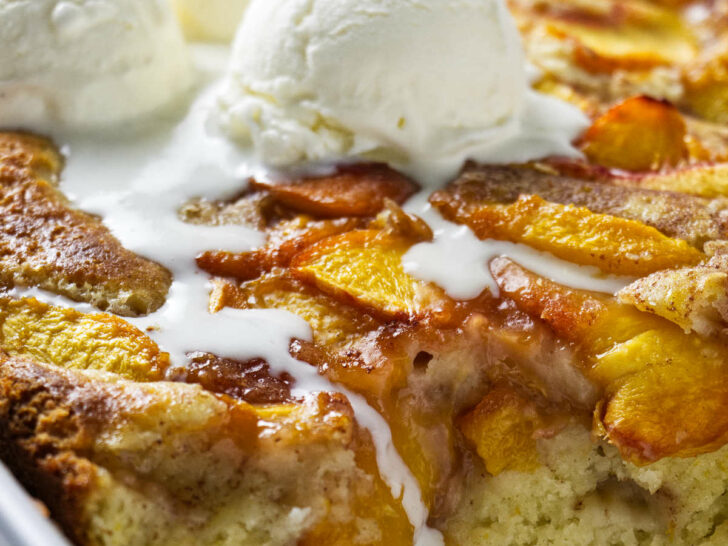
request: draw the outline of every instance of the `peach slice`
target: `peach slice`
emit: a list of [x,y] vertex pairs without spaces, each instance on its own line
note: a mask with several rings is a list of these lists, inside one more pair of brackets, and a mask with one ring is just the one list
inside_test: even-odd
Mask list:
[[464,436],[475,449],[483,461],[489,474],[497,475],[506,470],[526,472],[534,470],[540,466],[539,456],[533,434],[542,424],[540,416],[531,402],[514,391],[510,386],[499,386],[494,389],[473,409],[458,419],[458,425]]
[[685,64],[693,60],[697,51],[695,38],[676,12],[644,1],[634,0],[630,2],[604,1],[594,2],[551,0],[544,2],[526,2],[514,0],[515,5],[525,6],[526,14],[522,18],[527,24],[536,21],[548,32],[556,36],[564,43],[572,43],[574,59],[581,68],[592,73],[611,73],[617,70],[646,71],[662,65]]
[[574,291],[538,277],[503,258],[494,261],[491,267],[501,287],[522,309],[546,322],[561,336],[575,344],[581,351],[583,360],[580,364],[589,378],[604,389],[605,395],[595,414],[595,429],[619,448],[624,457],[637,464],[644,464],[669,456],[685,457],[712,451],[728,442],[728,421],[722,409],[728,401],[728,383],[726,379],[728,352],[723,344],[693,335],[687,335],[677,326],[661,318],[618,303],[611,299],[592,296],[582,291]]
[[373,216],[383,209],[386,198],[401,204],[418,190],[417,185],[405,176],[386,166],[377,164],[365,164],[342,167],[333,175],[316,178],[309,178],[285,184],[279,184],[253,180],[250,185],[256,189],[268,191],[279,202],[292,209],[324,218],[350,216]]
[[491,263],[491,270],[503,294],[514,300],[522,311],[545,321],[561,337],[571,340],[580,340],[608,310],[607,305],[602,301],[582,291],[573,290],[539,277],[506,258],[496,258]]
[[582,148],[589,160],[602,166],[630,171],[658,171],[666,167],[675,167],[689,158],[689,152],[686,142],[687,127],[682,114],[673,106],[666,102],[656,100],[643,96],[631,98],[612,108],[605,114],[596,120],[583,136]]
[[684,100],[688,108],[702,118],[724,125],[728,122],[728,42],[725,38],[725,31],[721,29],[721,35],[714,43],[708,55],[703,56],[700,62],[695,63],[686,69],[684,74],[685,96]]
[[586,208],[550,203],[535,195],[524,195],[511,205],[485,204],[474,209],[464,210],[457,198],[445,192],[436,192],[430,200],[448,219],[468,224],[480,239],[505,240],[528,245],[538,250],[548,252],[564,260],[583,265],[595,266],[607,273],[629,276],[644,276],[659,270],[687,265],[695,265],[705,258],[703,254],[682,240],[667,237],[654,228],[637,221],[592,212]]
[[244,281],[254,279],[277,267],[287,267],[294,256],[306,248],[319,241],[333,235],[349,231],[358,226],[358,220],[352,219],[313,221],[299,217],[272,232],[266,245],[250,252],[234,253],[223,251],[208,251],[199,255],[196,260],[198,267],[212,275],[233,278]]
[[[706,199],[701,197],[638,187],[638,177],[621,177],[622,183],[616,184],[614,180],[594,181],[557,174],[572,167],[567,160],[553,161],[518,167],[469,165],[455,182],[445,189],[462,215],[482,206],[497,203],[507,204],[516,201],[522,194],[534,194],[549,202],[586,208],[593,212],[634,220],[655,228],[665,235],[684,240],[697,248],[702,248],[706,241],[717,239],[728,239],[728,224],[722,211],[718,210]],[[631,184],[625,183],[627,178],[631,179]]]
[[724,164],[700,165],[666,172],[647,175],[635,181],[625,181],[627,182],[636,183],[641,187],[658,190],[686,193],[707,198],[728,197],[728,165]]
[[273,272],[239,285],[228,281],[217,279],[213,281],[213,289],[210,300],[210,310],[215,313],[226,307],[241,309],[281,309],[299,315],[312,327],[315,343],[330,347],[339,347],[363,336],[380,326],[380,322],[357,307],[351,307],[284,272]]
[[[638,346],[648,341],[646,347],[638,347],[629,351],[630,355],[651,358],[652,364],[615,382],[610,388],[605,402],[595,415],[598,429],[603,429],[608,439],[618,447],[623,457],[637,464],[646,464],[668,456],[688,457],[713,451],[728,442],[728,414],[724,411],[728,400],[728,382],[726,378],[726,353],[713,346],[706,346],[694,338],[685,343],[661,335],[650,340],[642,339],[633,342]],[[657,363],[659,356],[665,348],[670,350],[670,358]],[[667,345],[655,345],[656,341]]]
[[83,370],[87,369],[108,371],[134,381],[160,381],[169,365],[169,355],[160,351],[156,343],[141,331],[117,316],[106,314],[84,314],[72,309],[52,306],[33,299],[16,300],[8,298],[0,298],[0,351],[10,355],[28,358],[63,368]]
[[428,318],[443,320],[453,312],[454,302],[438,287],[415,279],[404,271],[401,260],[411,243],[407,239],[379,230],[358,230],[326,239],[314,245],[294,258],[291,264],[292,274],[305,281],[315,285],[325,293],[329,294],[344,302],[368,308],[386,318],[404,320]]
[[506,258],[498,258],[491,263],[491,269],[498,284],[504,294],[515,301],[519,308],[527,313],[544,321],[561,337],[578,345],[589,362],[594,356],[611,349],[618,343],[628,340],[649,328],[668,323],[661,319],[639,311],[628,305],[621,305],[610,298],[594,295],[588,292],[567,288],[533,274]]

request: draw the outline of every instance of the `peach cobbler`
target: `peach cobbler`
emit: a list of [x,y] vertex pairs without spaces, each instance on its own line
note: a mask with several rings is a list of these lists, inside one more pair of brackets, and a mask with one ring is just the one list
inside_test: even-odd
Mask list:
[[[11,119],[0,143],[0,458],[70,540],[80,546],[121,545],[717,545],[728,544],[728,35],[728,2],[721,0],[509,0],[468,1],[362,2],[251,0],[233,49],[241,53],[260,43],[256,56],[235,56],[221,87],[214,75],[198,88],[186,121],[168,121],[160,133],[102,138],[60,118],[58,131]],[[491,86],[483,97],[448,95],[453,103],[486,101],[487,112],[473,111],[478,125],[445,126],[462,113],[404,81],[432,61],[434,76],[455,77],[441,56],[451,43],[439,23],[470,31],[496,15],[512,22],[481,60],[463,51],[464,63],[528,59],[531,83],[519,72],[491,85],[474,74],[474,85]],[[189,135],[210,125],[210,109],[231,150],[247,144],[270,170],[262,171]],[[378,111],[356,112],[353,104],[377,100],[396,110],[388,88],[396,85],[412,108],[385,128]],[[371,50],[388,49],[392,58],[380,64],[408,77],[385,79],[364,52],[357,67],[348,60],[373,35]],[[432,32],[433,51],[424,51],[428,38],[411,31],[415,54],[404,54],[410,34],[378,30],[404,16]],[[79,31],[59,2],[45,0],[65,33]],[[301,69],[282,57],[306,33]],[[54,105],[58,112],[83,112],[67,92]],[[276,42],[288,15],[300,25]],[[462,85],[444,79],[431,93]],[[211,50],[197,51],[211,73]],[[0,23],[13,3],[0,0]],[[523,50],[509,46],[518,28]],[[336,50],[346,59],[334,75]],[[465,143],[449,156],[451,142]]]

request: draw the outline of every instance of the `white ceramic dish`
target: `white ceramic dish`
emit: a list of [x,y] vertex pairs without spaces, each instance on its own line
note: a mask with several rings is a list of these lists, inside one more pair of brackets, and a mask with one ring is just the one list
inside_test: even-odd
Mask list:
[[64,538],[49,518],[44,517],[29,496],[4,465],[0,464],[0,546],[70,546],[68,540]]

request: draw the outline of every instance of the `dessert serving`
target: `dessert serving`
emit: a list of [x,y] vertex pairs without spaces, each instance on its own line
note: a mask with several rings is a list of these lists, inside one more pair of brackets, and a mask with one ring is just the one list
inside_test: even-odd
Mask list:
[[722,545],[728,543],[728,67],[728,2],[664,0],[214,0],[0,0],[0,459],[66,539],[76,545]]

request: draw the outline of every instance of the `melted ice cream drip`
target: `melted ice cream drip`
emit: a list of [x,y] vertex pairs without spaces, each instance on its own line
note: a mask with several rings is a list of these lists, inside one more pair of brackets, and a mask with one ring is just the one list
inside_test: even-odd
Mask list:
[[405,271],[422,280],[435,283],[441,287],[454,299],[467,300],[475,298],[488,287],[493,295],[499,295],[499,289],[489,269],[489,263],[496,257],[505,256],[534,273],[562,285],[577,289],[614,294],[635,280],[631,278],[604,274],[596,267],[576,265],[522,244],[515,244],[511,242],[479,239],[468,226],[456,224],[446,220],[426,202],[428,195],[424,193],[414,197],[405,209],[426,221],[433,231],[433,241],[415,245],[402,257]]

